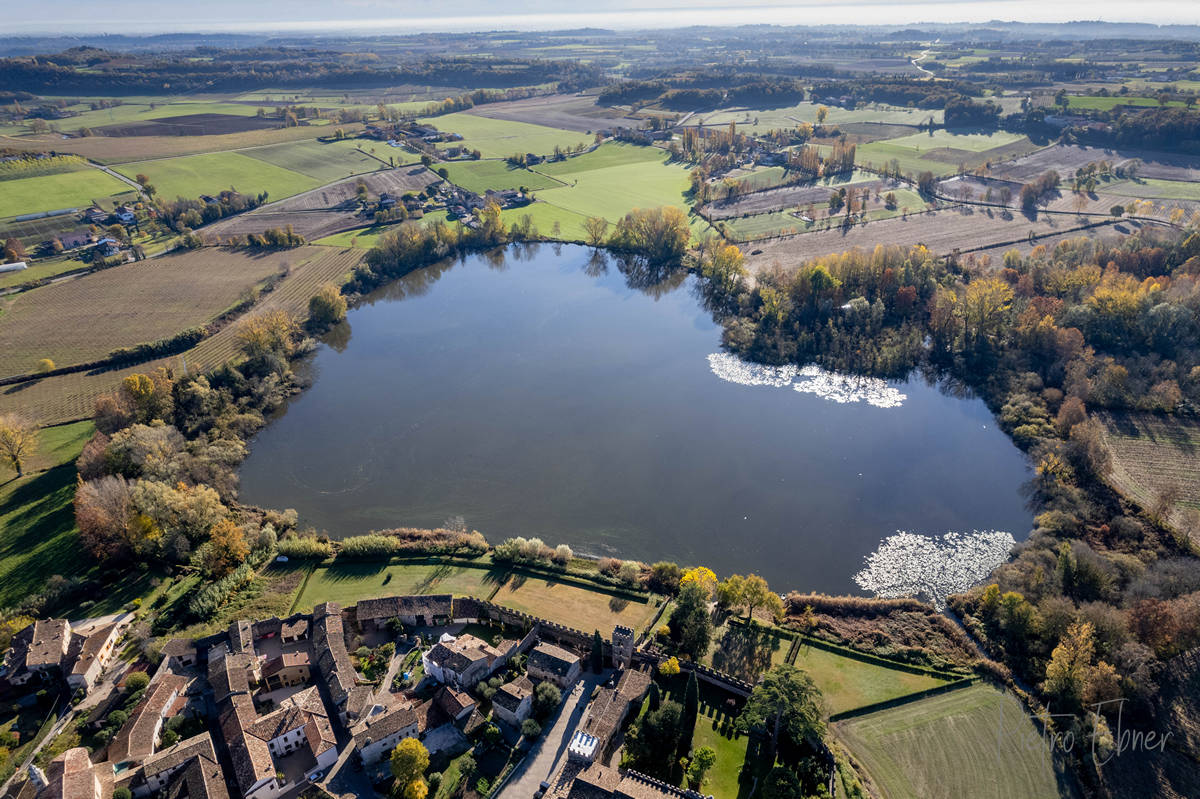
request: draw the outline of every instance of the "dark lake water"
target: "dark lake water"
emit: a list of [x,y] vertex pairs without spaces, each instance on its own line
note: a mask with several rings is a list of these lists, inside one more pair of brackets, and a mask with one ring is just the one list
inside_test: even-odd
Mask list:
[[709,565],[720,575],[756,571],[779,590],[855,591],[851,577],[883,538],[901,529],[928,534],[998,528],[1023,539],[1032,521],[1018,492],[1027,470],[1025,458],[1000,431],[982,401],[951,396],[917,378],[901,384],[873,386],[875,401],[897,407],[834,400],[789,386],[823,387],[821,377],[766,374],[783,385],[748,385],[722,378],[734,364],[718,359],[720,332],[686,279],[648,292],[632,288],[615,265],[599,263],[585,247],[512,249],[413,274],[374,293],[313,358],[314,383],[256,438],[242,470],[242,500],[262,506],[298,509],[303,523],[339,536],[398,526],[437,526],[456,516],[494,542],[517,535],[567,543],[580,553]]

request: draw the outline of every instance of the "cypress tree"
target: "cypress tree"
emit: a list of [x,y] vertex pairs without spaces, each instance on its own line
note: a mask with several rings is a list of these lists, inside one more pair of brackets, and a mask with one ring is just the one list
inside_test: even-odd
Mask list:
[[658,709],[661,704],[661,692],[657,682],[652,682],[648,692],[648,712],[652,712]]
[[680,722],[680,736],[677,753],[679,758],[687,756],[691,750],[695,726],[698,719],[699,701],[699,695],[698,682],[694,668],[690,673],[685,692],[683,711]]
[[598,675],[603,669],[603,641],[597,629],[594,633],[590,658],[592,671]]

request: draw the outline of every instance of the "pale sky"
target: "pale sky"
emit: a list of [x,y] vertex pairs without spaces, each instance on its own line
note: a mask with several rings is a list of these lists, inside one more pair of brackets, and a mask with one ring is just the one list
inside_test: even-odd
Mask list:
[[993,20],[1040,22],[1091,20],[1200,25],[1200,0],[1148,0],[1136,3],[1101,0],[854,0],[850,2],[761,0],[743,6],[726,0],[602,0],[589,4],[565,4],[559,0],[444,0],[440,2],[405,0],[159,0],[0,0],[1,34],[210,32],[403,33],[507,29],[542,30],[584,27],[602,27],[619,29],[679,27],[690,25],[801,24],[868,24],[899,25],[924,22],[981,22]]

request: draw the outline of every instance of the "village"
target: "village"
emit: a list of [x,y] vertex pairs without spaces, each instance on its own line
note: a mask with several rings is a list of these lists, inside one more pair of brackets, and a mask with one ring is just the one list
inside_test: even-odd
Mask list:
[[[118,654],[132,614],[83,626],[59,619],[38,620],[15,635],[0,674],[3,691],[17,702],[57,695],[58,729],[72,724],[112,733],[92,758],[82,746],[63,751],[43,768],[28,763],[6,795],[16,799],[104,799],[161,796],[192,799],[371,796],[390,792],[392,753],[407,739],[418,740],[429,755],[442,761],[470,752],[482,775],[490,770],[498,781],[479,792],[498,796],[609,797],[702,799],[702,795],[617,766],[627,723],[639,713],[660,658],[636,647],[634,630],[619,626],[605,639],[480,600],[438,594],[362,600],[348,609],[327,601],[308,614],[231,624],[227,631],[198,640],[172,639],[162,647],[162,659],[149,673],[129,670]],[[727,693],[730,706],[744,700],[750,685],[697,665],[698,676]]]

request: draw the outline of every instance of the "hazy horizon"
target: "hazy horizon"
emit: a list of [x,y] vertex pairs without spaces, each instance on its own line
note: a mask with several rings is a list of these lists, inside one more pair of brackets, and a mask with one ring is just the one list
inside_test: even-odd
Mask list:
[[709,0],[662,0],[652,9],[628,0],[606,3],[603,10],[563,13],[547,0],[527,0],[506,5],[513,12],[499,15],[486,0],[468,0],[454,5],[453,15],[429,15],[429,4],[367,0],[336,0],[330,2],[266,0],[252,4],[222,0],[206,3],[203,17],[187,17],[167,4],[133,0],[114,6],[76,0],[48,0],[28,7],[27,17],[12,16],[6,26],[8,35],[215,33],[249,32],[270,33],[390,34],[503,30],[535,31],[596,27],[625,30],[678,28],[691,26],[798,25],[910,25],[935,24],[1109,22],[1166,25],[1200,25],[1200,3],[1181,0],[1154,0],[1139,4],[1074,0],[1052,4],[1031,0],[923,0],[916,2],[877,0],[831,4],[810,0],[800,3],[762,0],[750,6],[730,6]]

